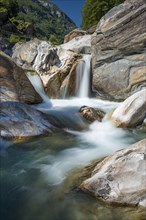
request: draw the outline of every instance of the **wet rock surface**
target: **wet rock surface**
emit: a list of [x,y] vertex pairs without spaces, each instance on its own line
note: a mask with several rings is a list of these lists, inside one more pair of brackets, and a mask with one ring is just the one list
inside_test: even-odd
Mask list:
[[106,114],[102,111],[98,109],[86,106],[82,106],[79,111],[81,116],[85,118],[88,122],[93,122],[97,120],[97,121],[101,122],[103,118],[105,115]]
[[3,138],[9,138],[11,139],[19,137],[20,138],[30,137],[43,135],[54,132],[55,131],[55,127],[50,123],[46,115],[39,111],[26,104],[22,103],[14,102],[1,102],[0,105],[0,133]]

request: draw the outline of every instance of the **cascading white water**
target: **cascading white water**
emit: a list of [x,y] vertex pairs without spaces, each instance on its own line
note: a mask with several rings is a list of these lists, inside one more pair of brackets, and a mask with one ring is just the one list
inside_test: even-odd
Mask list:
[[42,83],[42,82],[40,78],[37,74],[33,75],[32,76],[31,72],[29,73],[28,71],[27,76],[28,78],[31,83],[38,94],[40,95],[43,100],[43,102],[47,103],[48,106],[52,106],[51,102],[49,98],[45,93]]
[[90,69],[91,55],[84,55],[82,60],[80,62],[77,67],[76,76],[76,93],[77,97],[81,98],[86,97],[90,96],[89,95],[90,89]]

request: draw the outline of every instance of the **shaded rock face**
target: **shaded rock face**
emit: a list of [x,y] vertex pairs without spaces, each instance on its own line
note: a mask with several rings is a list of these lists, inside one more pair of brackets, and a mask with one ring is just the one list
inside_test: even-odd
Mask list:
[[43,135],[48,133],[52,133],[55,129],[46,116],[42,113],[28,105],[23,103],[13,102],[1,102],[0,107],[0,116],[1,120],[0,121],[0,132],[2,137],[5,138],[11,138],[11,139],[19,137],[19,138],[36,136]]
[[146,27],[145,23],[146,17],[146,4],[145,0],[127,0],[126,2],[116,7],[111,10],[102,18],[97,26],[95,33],[92,36],[91,45],[92,43],[92,52],[93,86],[93,90],[97,95],[99,94],[104,97],[113,100],[123,100],[142,88],[142,87],[146,87],[146,67],[144,51],[145,51]]
[[37,72],[42,73],[47,72],[50,68],[52,66],[58,63],[59,61],[56,50],[58,50],[49,42],[43,41],[37,40],[39,39],[35,39],[24,43],[18,43],[14,46],[13,50],[13,54],[12,57],[18,64],[24,68],[29,69],[35,69]]
[[64,43],[66,43],[73,39],[74,38],[81,36],[83,36],[87,34],[87,32],[79,29],[74,29],[74,30],[70,32],[70,33],[66,35],[64,39]]
[[136,143],[125,149],[119,151],[99,162],[93,171],[91,178],[84,181],[80,187],[83,190],[92,194],[96,197],[99,197],[107,202],[116,203],[124,205],[140,205],[146,207],[146,167],[146,139],[144,139]]
[[96,120],[100,122],[101,122],[103,118],[105,115],[106,114],[102,111],[98,109],[95,109],[91,107],[86,106],[82,106],[79,111],[81,116],[83,116],[86,120],[90,122],[94,122]]
[[16,65],[12,60],[11,58],[7,56],[2,52],[0,52],[0,97],[1,101],[18,101],[30,104],[36,103],[40,103],[42,100],[38,94],[36,92],[29,81],[25,74],[24,70]]
[[142,89],[142,90],[134,94],[128,98],[122,103],[120,105],[113,113],[111,118],[114,124],[118,127],[127,127],[131,128],[135,127],[140,124],[142,124],[144,120],[146,117],[146,89]]

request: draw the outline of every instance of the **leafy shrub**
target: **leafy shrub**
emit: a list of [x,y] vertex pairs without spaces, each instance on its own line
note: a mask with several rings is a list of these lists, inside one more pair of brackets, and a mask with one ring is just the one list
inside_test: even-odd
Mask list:
[[22,39],[20,37],[14,34],[11,34],[9,38],[8,39],[9,42],[14,44],[20,41]]
[[52,34],[51,34],[49,38],[49,41],[54,45],[59,45],[60,44],[59,40],[56,35]]
[[29,22],[24,21],[16,18],[17,17],[13,17],[11,18],[10,19],[11,23],[13,23],[19,31],[25,31],[30,24],[31,26],[31,23]]

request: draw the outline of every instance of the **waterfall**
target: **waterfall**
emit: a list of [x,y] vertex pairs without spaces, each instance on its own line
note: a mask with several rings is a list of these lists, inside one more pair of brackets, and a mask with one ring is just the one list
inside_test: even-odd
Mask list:
[[90,88],[90,69],[91,55],[84,55],[82,60],[80,62],[77,67],[76,76],[76,93],[77,97],[84,98],[82,97],[87,97],[89,96]]
[[29,80],[33,86],[36,91],[40,96],[43,100],[44,103],[47,103],[47,106],[49,103],[49,106],[52,106],[51,102],[49,98],[45,93],[42,82],[39,76],[40,75],[34,74],[36,75],[32,75],[32,72],[27,72],[27,76]]

